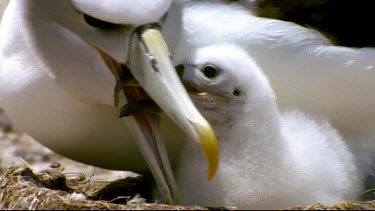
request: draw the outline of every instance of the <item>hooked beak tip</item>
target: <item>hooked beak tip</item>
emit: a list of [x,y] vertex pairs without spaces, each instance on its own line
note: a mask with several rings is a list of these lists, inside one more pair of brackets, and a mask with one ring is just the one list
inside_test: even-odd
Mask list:
[[218,168],[219,160],[219,149],[217,141],[217,139],[212,128],[209,123],[205,121],[204,124],[200,124],[196,126],[196,130],[198,133],[198,137],[200,145],[204,153],[208,166],[208,180],[211,180],[216,174]]

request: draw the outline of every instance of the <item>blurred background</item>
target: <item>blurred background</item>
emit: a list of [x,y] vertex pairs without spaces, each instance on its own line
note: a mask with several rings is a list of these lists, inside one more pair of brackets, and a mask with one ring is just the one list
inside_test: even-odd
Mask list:
[[[11,125],[10,122],[6,116],[3,110],[0,107],[0,131],[9,131],[11,129]],[[0,19],[1,19],[6,6],[8,4],[9,0],[0,0]]]

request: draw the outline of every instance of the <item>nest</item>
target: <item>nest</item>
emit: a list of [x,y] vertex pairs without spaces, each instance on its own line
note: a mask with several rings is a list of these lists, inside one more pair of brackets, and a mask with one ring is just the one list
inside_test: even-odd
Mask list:
[[[3,210],[90,210],[179,210],[215,210],[236,209],[232,207],[215,207],[185,206],[169,205],[153,203],[145,203],[145,200],[137,195],[139,184],[143,182],[141,177],[125,178],[113,181],[94,181],[82,175],[67,175],[62,173],[61,168],[55,167],[35,173],[29,166],[13,166],[5,169],[3,174],[0,178],[0,209]],[[348,202],[338,203],[332,206],[326,206],[319,204],[306,207],[291,207],[286,210],[375,210],[375,201],[369,201],[367,202]]]

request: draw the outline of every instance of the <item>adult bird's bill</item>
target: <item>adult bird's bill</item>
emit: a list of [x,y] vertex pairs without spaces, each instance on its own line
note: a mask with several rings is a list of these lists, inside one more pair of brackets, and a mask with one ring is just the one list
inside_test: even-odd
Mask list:
[[[130,50],[128,59],[130,70],[138,82],[147,93],[178,126],[192,139],[198,141],[202,148],[208,164],[208,179],[212,178],[217,170],[219,157],[218,147],[215,135],[210,125],[201,115],[195,107],[179,79],[171,61],[171,56],[157,24],[140,26],[134,33],[131,39]],[[169,163],[168,158],[162,138],[157,125],[158,121],[157,116],[144,112],[142,116],[136,116],[130,121],[126,121],[137,139],[138,145],[148,164],[156,180],[160,190],[169,203],[171,201],[169,195],[172,195],[174,203],[180,203],[181,201],[178,189]],[[150,131],[143,129],[148,127]]]
[[129,64],[130,70],[135,78],[151,97],[176,124],[180,126],[187,135],[194,140],[198,141],[202,148],[206,157],[208,164],[208,180],[214,176],[218,166],[219,151],[214,131],[208,122],[199,112],[191,100],[181,82],[171,61],[171,56],[158,26],[152,25],[146,25],[138,29],[132,39],[133,45],[130,47],[131,51],[129,54]]
[[191,139],[196,141],[201,145],[208,164],[208,180],[213,178],[218,168],[219,152],[217,141],[213,129],[206,119],[201,115],[192,102],[182,84],[172,63],[169,51],[160,30],[160,26],[155,23],[140,26],[134,31],[130,40],[129,50],[127,59],[129,66],[120,64],[113,58],[98,48],[94,46],[104,62],[116,79],[117,83],[115,90],[115,104],[119,109],[120,115],[123,119],[126,126],[130,128],[139,148],[155,179],[162,197],[167,203],[181,204],[181,197],[169,161],[167,152],[159,124],[160,122],[159,115],[155,114],[159,110],[153,105],[154,101]]
[[171,62],[171,56],[159,28],[158,24],[148,24],[137,28],[131,37],[128,58],[129,67],[119,64],[111,56],[96,48],[109,69],[118,81],[115,91],[116,105],[120,110],[120,116],[123,117],[124,122],[131,130],[139,148],[155,178],[157,184],[164,200],[168,203],[180,204],[181,198],[177,185],[171,169],[163,139],[162,134],[160,133],[158,109],[150,100],[150,97],[173,120],[180,126],[191,139],[199,142],[203,150],[208,163],[208,180],[214,176],[218,166],[218,147],[215,135],[209,123],[202,117],[193,104],[182,85]]

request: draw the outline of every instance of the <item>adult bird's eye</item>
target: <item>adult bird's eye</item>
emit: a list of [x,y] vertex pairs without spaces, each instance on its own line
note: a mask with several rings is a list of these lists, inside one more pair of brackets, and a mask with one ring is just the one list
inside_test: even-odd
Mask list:
[[203,69],[202,68],[202,73],[208,78],[212,79],[216,77],[219,73],[219,69],[217,68],[213,65],[205,65]]
[[116,28],[120,26],[119,24],[115,24],[115,23],[108,22],[101,20],[95,18],[86,14],[84,14],[84,19],[87,24],[91,26],[96,28],[107,29],[112,29]]

